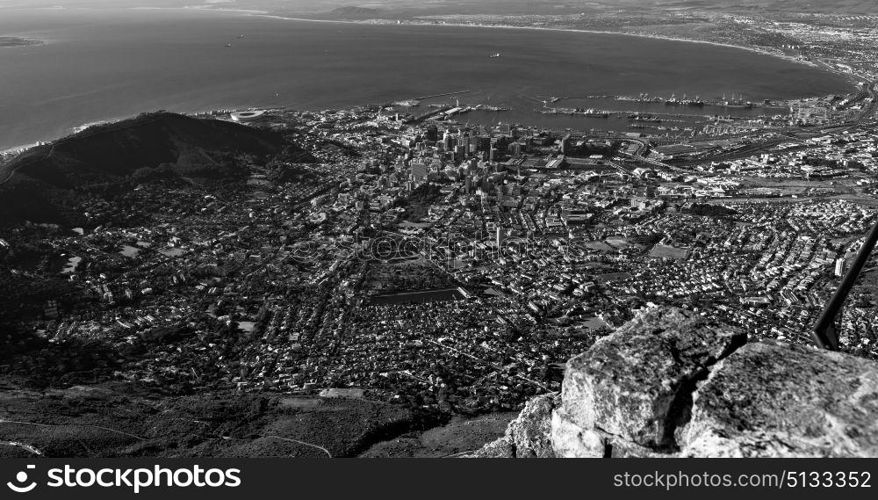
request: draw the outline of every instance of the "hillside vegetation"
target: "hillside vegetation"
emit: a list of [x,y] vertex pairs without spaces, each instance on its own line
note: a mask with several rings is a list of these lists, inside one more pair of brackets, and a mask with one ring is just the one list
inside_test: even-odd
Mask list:
[[277,153],[283,145],[283,138],[275,133],[217,120],[196,118],[164,112],[141,115],[129,120],[93,127],[72,136],[29,150],[0,168],[0,196],[4,201],[0,206],[0,225],[23,221],[64,223],[67,217],[63,208],[78,188],[103,183],[112,183],[128,179],[140,180],[169,175],[214,179],[247,175],[234,159],[242,155],[264,157]]

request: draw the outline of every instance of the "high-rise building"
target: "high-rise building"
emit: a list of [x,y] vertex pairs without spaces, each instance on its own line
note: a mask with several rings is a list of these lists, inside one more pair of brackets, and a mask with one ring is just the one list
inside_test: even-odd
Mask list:
[[427,141],[435,142],[439,140],[438,127],[434,124],[430,124],[426,130],[425,137]]
[[452,146],[452,140],[453,138],[450,132],[450,130],[446,130],[443,136],[442,144],[445,151],[450,151]]

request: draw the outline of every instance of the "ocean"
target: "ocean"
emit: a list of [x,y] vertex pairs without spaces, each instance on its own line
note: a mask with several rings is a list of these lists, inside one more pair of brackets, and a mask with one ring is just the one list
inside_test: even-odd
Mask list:
[[184,112],[253,107],[286,107],[315,110],[393,101],[469,89],[469,93],[455,97],[463,104],[485,104],[512,108],[508,113],[481,113],[481,120],[530,122],[544,126],[577,124],[583,118],[546,116],[535,112],[543,106],[538,101],[552,95],[577,99],[598,95],[699,95],[705,98],[736,94],[751,100],[794,98],[848,92],[853,86],[843,77],[790,61],[730,47],[616,35],[535,30],[432,26],[374,25],[296,21],[234,13],[197,10],[97,10],[59,9],[1,11],[0,36],[16,36],[46,40],[46,45],[0,48],[0,150],[67,135],[78,125],[161,109]]

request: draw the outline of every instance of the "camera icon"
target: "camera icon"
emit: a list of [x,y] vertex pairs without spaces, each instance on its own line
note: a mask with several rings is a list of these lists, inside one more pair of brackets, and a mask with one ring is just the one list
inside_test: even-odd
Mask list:
[[[37,487],[37,483],[32,481],[27,484],[29,477],[27,471],[19,471],[15,477],[15,482],[7,482],[7,487],[14,492],[19,493],[28,493]],[[26,465],[27,470],[32,470],[37,467],[34,465]]]

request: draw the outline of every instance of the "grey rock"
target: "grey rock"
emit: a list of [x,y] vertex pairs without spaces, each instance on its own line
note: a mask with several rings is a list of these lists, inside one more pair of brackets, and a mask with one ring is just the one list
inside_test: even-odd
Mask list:
[[573,423],[562,407],[554,411],[552,415],[551,434],[551,440],[555,456],[562,458],[604,458],[607,450],[606,443],[600,433],[592,429],[584,429]]
[[513,443],[505,436],[487,444],[480,449],[473,453],[461,456],[461,458],[515,458],[515,449]]
[[673,458],[678,456],[678,453],[671,453],[666,450],[659,452],[626,440],[617,436],[604,435],[604,438],[608,452],[609,458]]
[[675,455],[657,452],[624,439],[598,430],[581,428],[571,420],[563,408],[558,408],[552,414],[552,443],[556,457],[561,458],[667,458]]
[[736,328],[713,322],[697,314],[678,309],[652,309],[644,312],[609,336],[599,340],[589,351],[568,361],[562,393],[563,407],[572,422],[584,429],[596,429],[647,448],[672,450],[674,446],[674,429],[689,418],[688,411],[696,381],[706,376],[708,367],[746,342],[746,334]]
[[528,401],[519,415],[508,426],[504,437],[496,440],[469,456],[473,458],[555,458],[551,440],[551,426],[552,412],[560,403],[560,396],[556,393],[549,393],[534,398]]
[[558,394],[545,394],[527,402],[519,417],[512,421],[507,429],[507,436],[513,444],[515,449],[516,458],[553,458],[554,454],[550,437],[552,412],[560,403],[560,398]]
[[589,351],[569,361],[560,400],[549,394],[530,402],[520,416],[507,428],[506,436],[480,451],[493,456],[620,457],[878,457],[878,362],[843,354],[775,342],[747,343],[743,332],[679,309],[647,310],[611,335],[598,341]]
[[691,421],[678,431],[678,440],[684,455],[701,457],[878,457],[878,364],[848,355],[799,346],[776,343],[755,343],[746,346],[714,367],[709,377],[695,392]]

